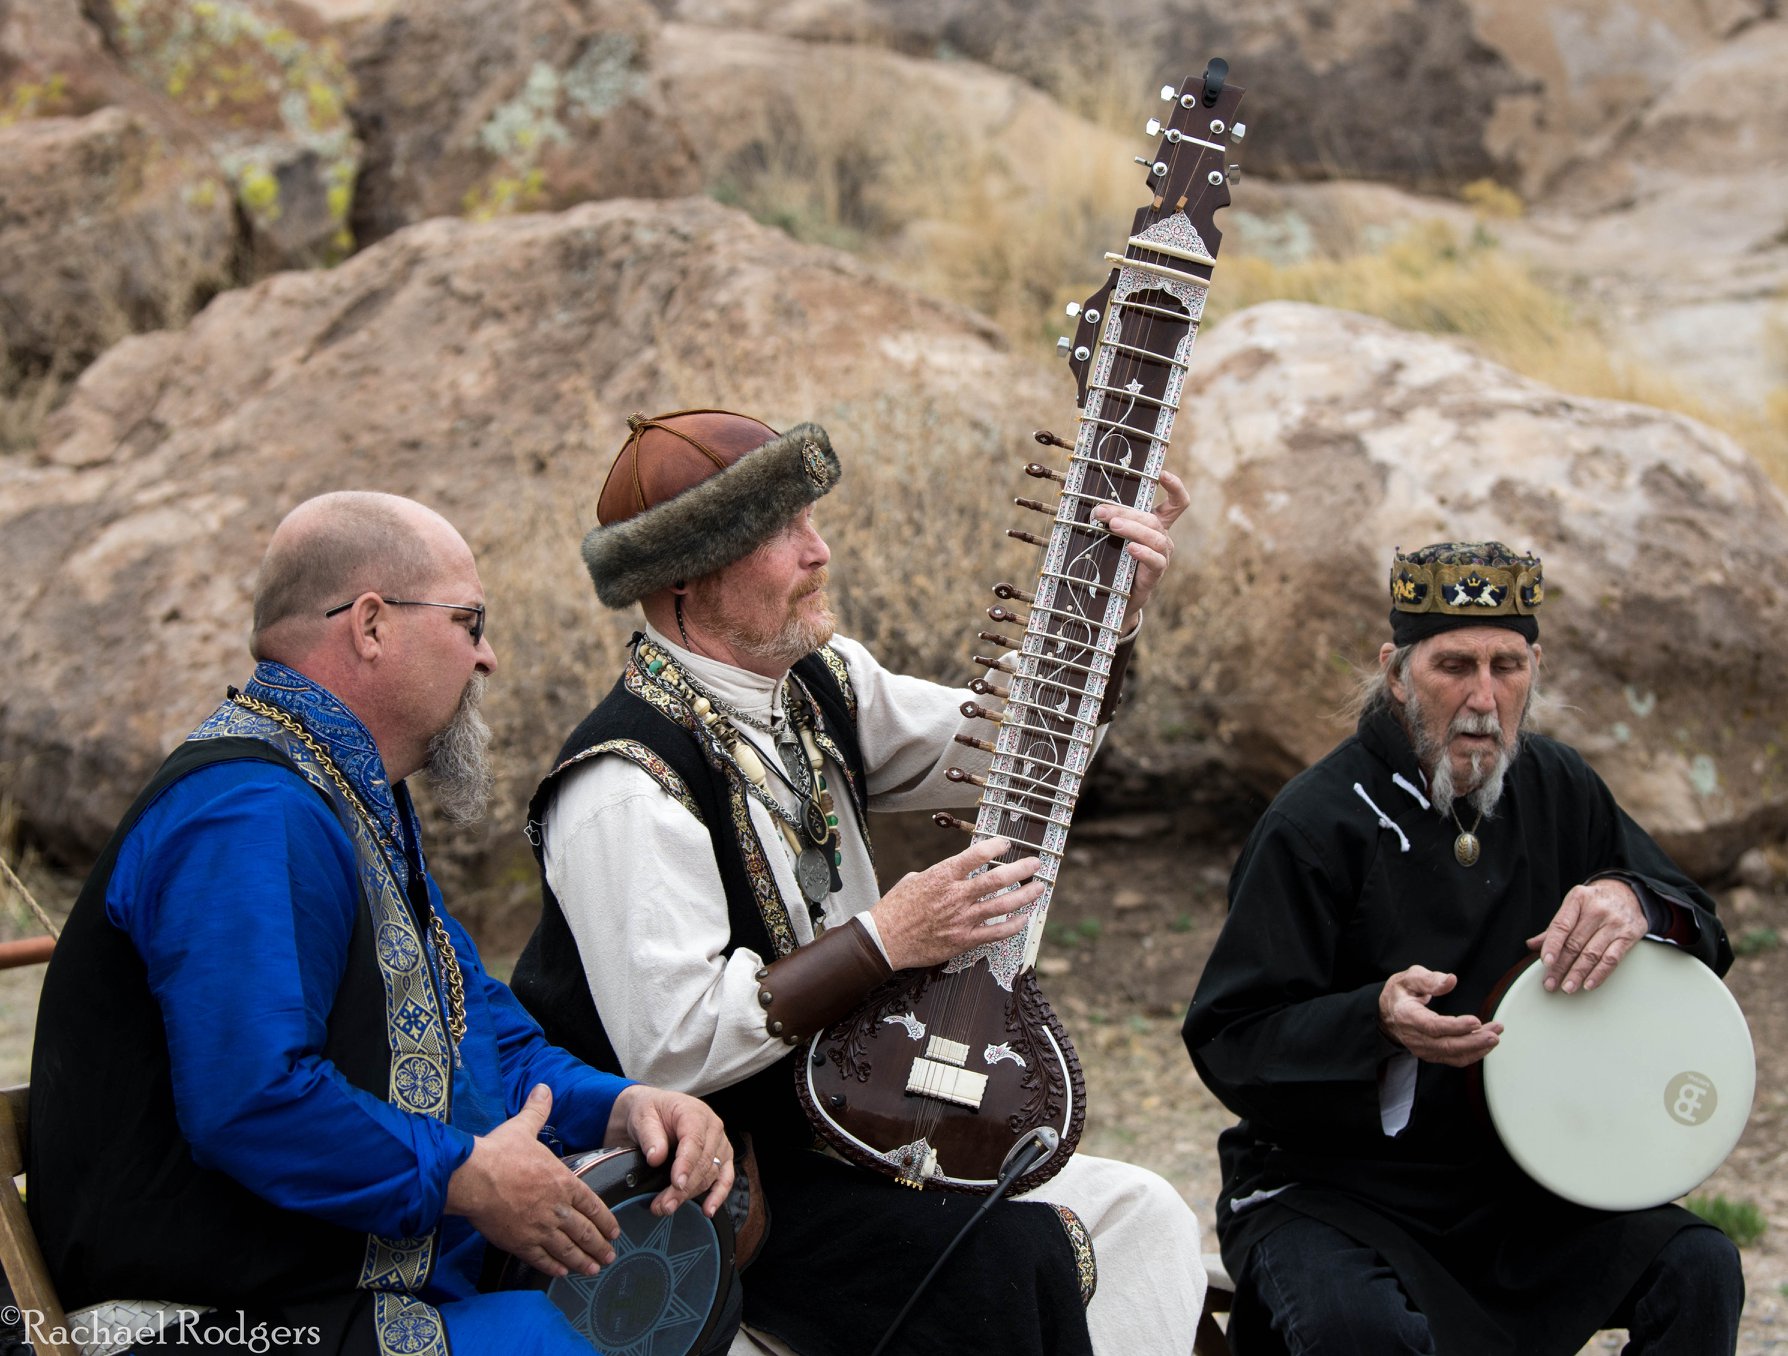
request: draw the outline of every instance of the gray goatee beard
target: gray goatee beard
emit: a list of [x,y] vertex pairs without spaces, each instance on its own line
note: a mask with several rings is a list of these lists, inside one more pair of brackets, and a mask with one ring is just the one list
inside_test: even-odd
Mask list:
[[[1503,789],[1505,776],[1520,752],[1519,729],[1505,735],[1498,717],[1490,712],[1455,717],[1438,746],[1429,734],[1417,696],[1412,692],[1404,705],[1404,714],[1420,764],[1432,767],[1428,792],[1431,805],[1443,817],[1453,814],[1456,801],[1462,801],[1484,819],[1492,819]],[[1496,736],[1499,747],[1494,751],[1475,751],[1470,758],[1472,788],[1462,794],[1455,785],[1451,760],[1445,746],[1456,734],[1486,734]]]
[[493,733],[478,711],[487,683],[486,675],[475,674],[467,685],[451,722],[431,739],[424,769],[433,802],[444,819],[456,825],[470,825],[483,818],[495,779],[487,751]]

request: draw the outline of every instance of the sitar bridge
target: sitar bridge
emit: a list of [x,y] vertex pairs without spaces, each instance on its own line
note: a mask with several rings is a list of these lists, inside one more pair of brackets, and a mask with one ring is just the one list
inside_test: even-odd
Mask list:
[[978,1110],[985,1094],[987,1075],[965,1069],[970,1047],[935,1035],[929,1038],[925,1055],[915,1058],[906,1086],[907,1093],[929,1097]]

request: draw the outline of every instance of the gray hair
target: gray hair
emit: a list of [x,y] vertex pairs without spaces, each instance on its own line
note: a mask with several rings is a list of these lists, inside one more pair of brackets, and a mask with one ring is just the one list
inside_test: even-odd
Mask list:
[[373,588],[391,595],[406,594],[427,583],[437,565],[434,551],[418,526],[414,501],[377,492],[343,491],[319,496],[300,505],[281,523],[261,563],[254,592],[251,651],[256,659],[267,658],[268,632],[293,619],[320,619],[324,611]]
[[1406,686],[1407,673],[1416,648],[1420,641],[1394,648],[1387,661],[1364,671],[1342,709],[1342,714],[1356,721],[1367,714],[1396,706],[1397,702],[1391,691],[1390,685],[1393,678]]

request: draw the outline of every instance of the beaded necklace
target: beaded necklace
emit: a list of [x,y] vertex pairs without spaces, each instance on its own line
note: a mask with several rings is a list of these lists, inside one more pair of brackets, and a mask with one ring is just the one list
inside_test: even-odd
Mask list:
[[[646,678],[684,703],[696,717],[698,731],[713,754],[738,773],[747,793],[771,813],[793,855],[795,875],[816,933],[824,930],[823,905],[828,894],[843,887],[836,870],[842,863],[837,813],[822,767],[824,761],[811,728],[810,698],[786,704],[786,719],[796,739],[777,739],[786,770],[767,767],[755,748],[731,722],[736,719],[767,734],[773,732],[715,696],[682,669],[661,647],[641,637],[634,653]],[[799,813],[789,811],[768,790],[768,778],[771,770],[801,802]]]

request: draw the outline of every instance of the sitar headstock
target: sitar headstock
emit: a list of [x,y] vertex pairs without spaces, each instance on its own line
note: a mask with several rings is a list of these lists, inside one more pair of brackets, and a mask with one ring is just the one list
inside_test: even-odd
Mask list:
[[[1153,198],[1136,213],[1125,251],[1105,256],[1114,265],[1104,284],[1084,301],[1068,304],[1067,315],[1078,322],[1073,333],[1058,340],[1058,351],[1066,356],[1078,384],[1077,405],[1085,406],[1088,376],[1121,263],[1126,259],[1177,271],[1208,283],[1222,236],[1214,221],[1215,212],[1230,204],[1229,183],[1240,167],[1232,159],[1246,135],[1246,125],[1235,120],[1245,89],[1227,81],[1228,63],[1214,57],[1201,77],[1188,79],[1180,90],[1164,85],[1159,96],[1172,107],[1166,123],[1151,117],[1146,130],[1159,139],[1152,158],[1136,157]],[[1192,239],[1203,243],[1189,259],[1160,228],[1177,216],[1185,217]]]

